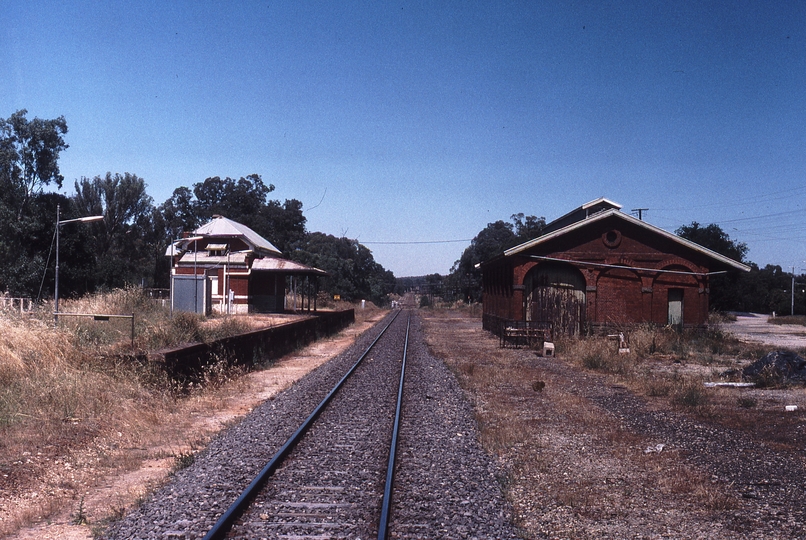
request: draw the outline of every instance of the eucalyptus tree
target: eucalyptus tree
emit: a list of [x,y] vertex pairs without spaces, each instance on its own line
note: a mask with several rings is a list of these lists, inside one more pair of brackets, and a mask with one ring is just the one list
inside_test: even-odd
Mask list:
[[90,178],[83,177],[74,183],[76,192],[72,200],[79,215],[104,215],[103,221],[92,225],[94,252],[97,258],[96,285],[108,288],[119,287],[129,284],[153,283],[157,252],[164,248],[155,226],[153,201],[146,191],[147,186],[143,179],[133,174],[107,172],[105,176]]
[[0,119],[0,197],[4,204],[15,211],[17,219],[21,219],[32,197],[42,193],[43,188],[51,184],[61,188],[63,180],[58,164],[59,154],[68,147],[62,136],[67,133],[67,125],[63,116],[49,120],[37,118],[30,120],[26,118],[27,110],[21,109],[6,119]]

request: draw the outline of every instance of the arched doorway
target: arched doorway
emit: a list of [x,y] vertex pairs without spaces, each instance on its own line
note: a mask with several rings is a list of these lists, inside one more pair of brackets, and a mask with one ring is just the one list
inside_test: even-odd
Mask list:
[[580,333],[585,321],[585,278],[578,269],[569,264],[548,261],[539,264],[529,271],[524,280],[525,300],[525,317],[527,321],[544,322],[551,322],[555,335],[575,335]]

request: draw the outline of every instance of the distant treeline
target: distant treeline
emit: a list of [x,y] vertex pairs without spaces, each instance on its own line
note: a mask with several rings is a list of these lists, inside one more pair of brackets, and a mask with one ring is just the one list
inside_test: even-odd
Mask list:
[[331,275],[320,280],[320,290],[347,300],[366,299],[384,305],[395,286],[395,276],[375,261],[369,249],[354,240],[307,230],[301,202],[295,199],[280,201],[269,198],[275,187],[254,174],[238,178],[212,176],[189,187],[177,187],[169,199],[157,206],[148,194],[145,180],[132,173],[112,173],[75,180],[75,194],[68,196],[44,191],[51,186],[62,188],[64,182],[58,163],[60,153],[68,148],[63,137],[68,131],[64,117],[53,120],[27,119],[27,111],[21,109],[6,119],[0,119],[0,293],[43,299],[53,296],[55,267],[55,232],[58,206],[60,220],[103,214],[103,221],[83,223],[66,223],[61,226],[59,253],[59,296],[74,296],[131,285],[167,289],[171,264],[165,255],[166,247],[184,233],[191,232],[218,214],[246,225],[278,247],[287,258],[325,270]]

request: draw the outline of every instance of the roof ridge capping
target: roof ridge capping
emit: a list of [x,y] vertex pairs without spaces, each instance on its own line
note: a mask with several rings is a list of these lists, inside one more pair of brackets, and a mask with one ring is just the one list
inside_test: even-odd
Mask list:
[[[515,255],[530,248],[587,225],[611,216],[614,216],[649,230],[716,260],[722,263],[742,271],[751,271],[749,266],[691,241],[657,227],[635,217],[624,213],[619,210],[620,207],[601,211],[594,214],[585,219],[576,221],[504,251],[503,257]],[[568,215],[583,208],[581,207],[565,215]]]
[[615,208],[616,209],[620,210],[623,206],[620,204],[610,200],[604,197],[599,197],[599,198],[584,204],[579,208],[583,209],[587,209],[600,203],[604,203]]
[[616,210],[620,211],[622,205],[603,197],[599,197],[574,209],[546,224],[540,235],[547,234],[576,222],[583,221],[600,213],[611,210]]

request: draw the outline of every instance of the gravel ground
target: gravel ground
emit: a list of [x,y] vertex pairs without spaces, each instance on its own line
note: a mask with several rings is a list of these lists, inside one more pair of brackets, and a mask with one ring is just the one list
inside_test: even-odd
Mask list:
[[472,410],[455,378],[442,362],[431,355],[424,343],[421,321],[418,315],[412,321],[406,384],[392,512],[392,537],[412,539],[425,538],[455,539],[466,538],[518,538],[511,523],[512,511],[500,495],[505,476],[483,450],[478,440],[478,433]]
[[[422,342],[416,314],[413,318],[414,334],[410,341],[409,364],[397,472],[399,485],[395,491],[390,532],[396,538],[517,538],[508,521],[511,512],[502,496],[494,465],[479,445],[471,410],[455,380],[442,364],[429,355]],[[135,512],[110,527],[104,538],[199,538],[210,528],[219,514],[239,495],[248,478],[255,474],[315,406],[378,332],[373,330],[364,335],[350,350],[313,372],[276,398],[255,409],[244,421],[225,432],[198,456],[191,466],[177,473],[173,481],[157,492]],[[377,479],[380,475],[374,465],[364,464],[366,471],[356,475],[359,484],[343,483],[336,473],[344,466],[330,463],[323,457],[307,467],[317,474],[301,483],[309,488],[279,486],[273,488],[257,513],[244,519],[249,523],[268,522],[277,502],[292,503],[293,511],[287,505],[282,512],[290,514],[322,504],[342,504],[332,502],[320,503],[322,494],[351,490],[363,493],[359,500],[343,504],[368,507],[379,501]],[[385,422],[379,420],[358,428],[348,439],[326,442],[343,453],[361,453]],[[321,533],[323,537],[367,538],[372,527],[367,518],[360,518],[351,528]],[[337,417],[364,406],[346,401],[346,408],[334,408],[331,416]],[[280,530],[263,528],[263,532],[247,534],[243,537],[280,537]],[[374,349],[375,365],[387,354]],[[319,431],[331,431],[325,423]],[[357,381],[355,385],[365,387],[369,384]]]
[[647,449],[663,445],[661,451],[676,453],[727,497],[726,501],[737,501],[728,509],[714,513],[711,533],[716,537],[739,538],[806,538],[806,508],[802,505],[806,495],[806,462],[803,454],[748,438],[746,433],[737,431],[705,419],[695,418],[675,410],[656,410],[644,399],[634,395],[625,388],[613,385],[602,385],[600,380],[568,369],[567,365],[554,363],[544,367],[560,376],[575,380],[582,395],[596,405],[618,422],[619,428],[647,440]]
[[720,328],[734,335],[740,340],[746,342],[754,342],[786,349],[799,349],[806,348],[806,328],[800,325],[772,324],[768,322],[769,315],[749,313],[745,314],[736,314],[736,321],[728,321],[720,324]]

